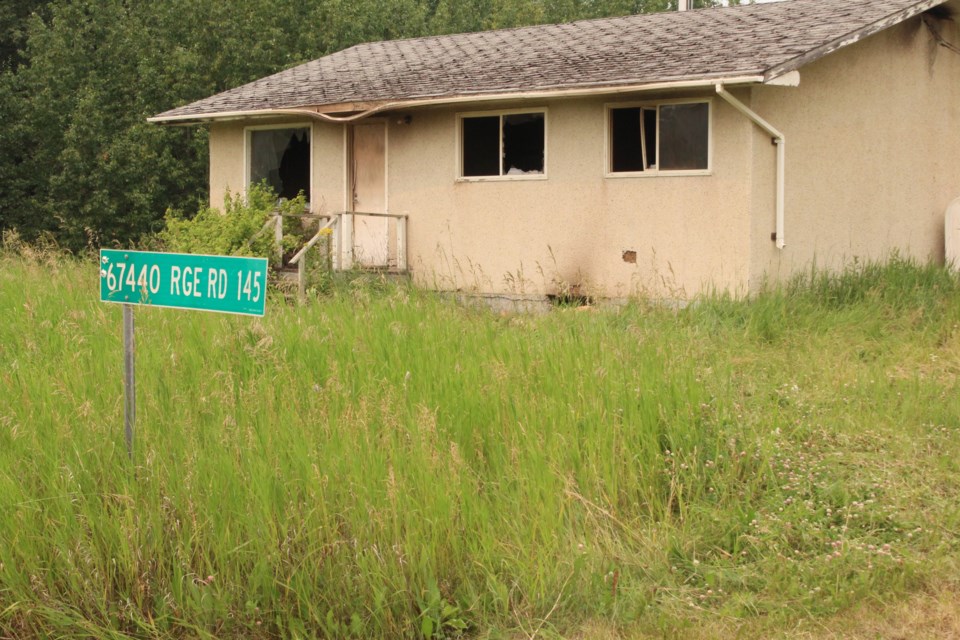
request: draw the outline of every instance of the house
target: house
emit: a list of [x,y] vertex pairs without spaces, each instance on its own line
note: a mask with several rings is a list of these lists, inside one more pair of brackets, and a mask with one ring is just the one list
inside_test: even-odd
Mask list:
[[150,118],[154,123],[209,126],[211,203],[222,206],[224,194],[265,178],[285,197],[303,190],[313,210],[336,220],[337,264],[407,268],[416,282],[430,287],[506,297],[543,296],[578,289],[595,296],[620,297],[640,293],[684,299],[714,288],[742,295],[811,265],[836,267],[855,259],[881,259],[894,250],[921,258],[943,258],[945,209],[960,193],[960,32],[956,21],[960,0],[785,0],[777,2],[362,44]]

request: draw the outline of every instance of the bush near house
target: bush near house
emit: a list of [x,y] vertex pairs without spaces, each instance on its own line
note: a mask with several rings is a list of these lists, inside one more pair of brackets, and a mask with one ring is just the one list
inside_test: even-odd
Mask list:
[[96,301],[96,264],[23,250],[0,254],[0,547],[0,636],[268,638],[279,637],[782,637],[786,636],[947,637],[960,628],[956,599],[900,636],[858,627],[852,607],[873,602],[875,618],[894,615],[883,605],[911,594],[959,593],[960,545],[960,283],[954,273],[897,259],[886,265],[858,265],[842,275],[814,273],[748,302],[712,297],[679,311],[636,303],[616,310],[562,309],[542,316],[506,315],[461,307],[438,295],[400,286],[341,285],[316,304],[290,305],[274,296],[263,320],[159,309],[137,311],[138,416],[135,461],[127,461],[122,431],[120,309]]
[[[278,202],[275,193],[265,185],[252,185],[244,196],[227,194],[224,212],[214,208],[203,208],[190,218],[175,210],[168,210],[165,219],[165,228],[157,235],[167,251],[215,255],[249,255],[269,258],[274,263],[279,262],[273,228],[263,231],[265,223],[274,215],[302,214],[306,208],[306,201],[302,195],[291,200]],[[286,218],[282,243],[285,254],[299,247],[303,241],[303,230]]]

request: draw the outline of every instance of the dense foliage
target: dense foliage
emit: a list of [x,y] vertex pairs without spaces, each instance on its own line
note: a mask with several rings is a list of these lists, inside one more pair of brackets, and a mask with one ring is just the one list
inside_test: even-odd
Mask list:
[[[190,218],[171,208],[165,216],[165,228],[157,235],[167,250],[178,252],[218,255],[251,255],[275,259],[276,255],[274,231],[264,226],[277,210],[284,215],[303,213],[306,203],[303,196],[281,203],[277,208],[275,194],[266,186],[252,185],[244,196],[227,194],[224,212],[206,206]],[[302,243],[302,229],[285,228],[283,238],[283,247],[290,252]]]
[[126,0],[0,0],[0,229],[15,228],[28,239],[49,232],[64,246],[75,248],[90,244],[125,243],[162,227],[165,209],[196,210],[196,202],[205,200],[207,149],[205,128],[158,127],[145,122],[149,116],[364,41],[485,29],[659,10],[675,7],[675,0],[311,0],[304,2],[265,0],[165,0],[154,2],[130,2]]

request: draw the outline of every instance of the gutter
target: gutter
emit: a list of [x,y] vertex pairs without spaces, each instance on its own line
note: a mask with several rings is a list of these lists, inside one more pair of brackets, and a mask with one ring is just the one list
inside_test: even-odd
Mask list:
[[383,102],[361,112],[347,116],[336,116],[307,108],[256,109],[169,116],[156,116],[147,118],[147,122],[166,124],[195,124],[202,121],[227,120],[266,116],[288,116],[307,117],[331,123],[348,123],[363,119],[384,111],[430,106],[435,106],[494,101],[544,99],[560,97],[613,95],[632,92],[704,88],[727,85],[759,84],[764,82],[764,75],[750,75],[708,79],[672,81],[655,83],[633,84],[605,87],[590,87],[488,94],[484,95],[466,95]]
[[785,246],[784,223],[785,165],[786,142],[784,134],[778,130],[739,100],[726,91],[723,83],[716,83],[715,87],[718,95],[736,109],[745,115],[760,128],[772,136],[772,142],[777,146],[776,163],[776,230],[775,235],[776,247],[782,250]]

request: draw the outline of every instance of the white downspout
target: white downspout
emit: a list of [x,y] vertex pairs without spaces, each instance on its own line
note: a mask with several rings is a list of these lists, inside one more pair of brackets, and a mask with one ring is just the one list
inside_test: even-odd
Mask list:
[[786,143],[784,135],[756,113],[725,90],[723,83],[715,84],[717,94],[723,99],[754,122],[758,126],[773,137],[773,143],[777,146],[776,165],[776,247],[781,250],[785,247],[784,224],[785,160],[785,151]]

